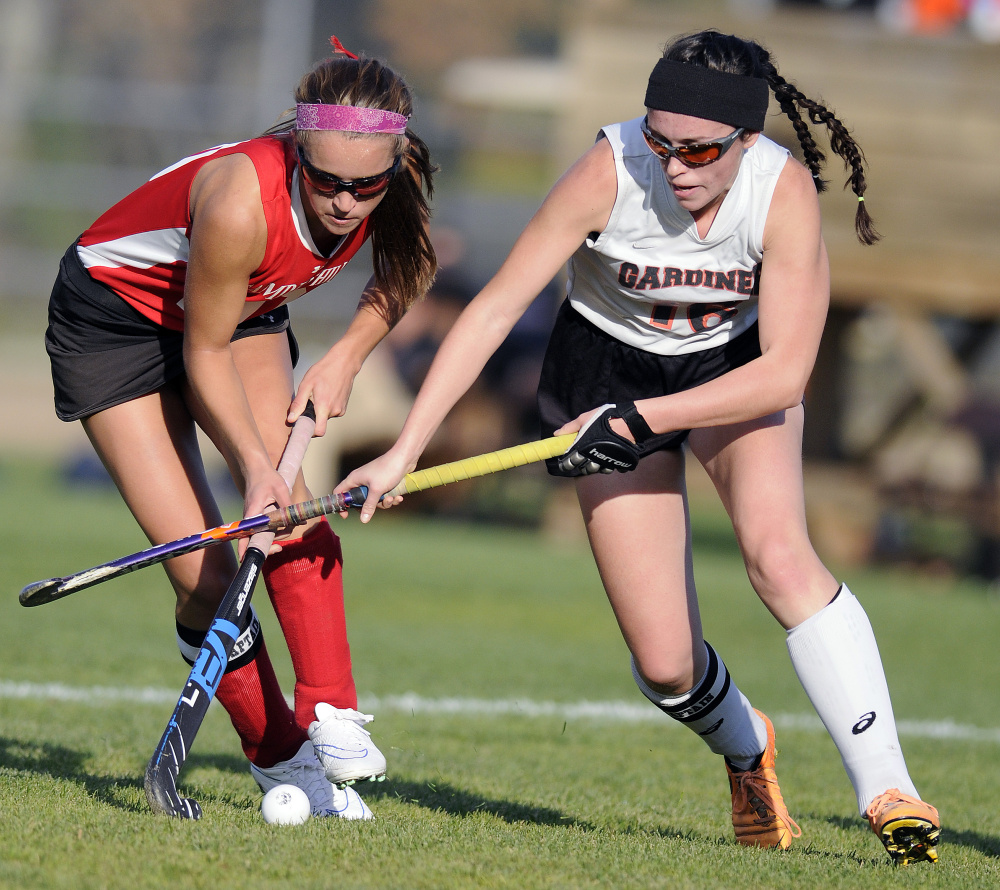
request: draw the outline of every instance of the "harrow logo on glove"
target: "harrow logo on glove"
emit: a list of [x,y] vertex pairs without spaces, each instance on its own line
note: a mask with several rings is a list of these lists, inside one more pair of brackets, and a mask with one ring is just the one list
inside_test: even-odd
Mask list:
[[592,457],[599,462],[611,465],[624,471],[630,470],[634,468],[634,464],[629,461],[621,461],[598,451],[596,447],[592,447],[587,451],[587,455]]
[[[609,424],[612,418],[624,418],[635,436],[635,432],[625,415],[631,413],[638,417],[631,402],[620,409],[614,404],[607,404],[598,409],[581,429],[573,443],[564,455],[559,459],[553,472],[557,474],[572,477],[597,473],[627,472],[636,469],[642,452],[639,445],[616,433]],[[642,427],[648,429],[643,420]]]

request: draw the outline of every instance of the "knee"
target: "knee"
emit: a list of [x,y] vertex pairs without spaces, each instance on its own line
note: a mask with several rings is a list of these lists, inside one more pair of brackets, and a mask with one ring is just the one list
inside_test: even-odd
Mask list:
[[786,537],[769,541],[752,551],[744,551],[748,578],[762,602],[775,618],[787,629],[796,626],[824,607],[836,593],[837,582],[820,560],[807,539],[798,541]]
[[205,565],[196,573],[186,573],[170,574],[176,597],[176,618],[187,626],[195,628],[207,628],[214,618],[219,605],[235,574],[235,570],[228,570],[223,568]]
[[796,595],[804,586],[806,574],[804,570],[804,563],[815,558],[809,541],[794,541],[788,535],[767,534],[751,542],[741,541],[748,577],[753,587],[764,601],[780,599],[787,595]]
[[677,696],[689,691],[697,680],[696,667],[689,651],[685,654],[677,653],[660,653],[641,656],[634,654],[632,658],[632,672],[637,685],[645,694],[647,689],[664,696]]

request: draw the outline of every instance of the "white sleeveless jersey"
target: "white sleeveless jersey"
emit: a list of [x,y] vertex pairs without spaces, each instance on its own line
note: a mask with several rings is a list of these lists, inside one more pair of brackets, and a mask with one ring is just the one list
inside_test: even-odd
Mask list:
[[595,239],[588,238],[570,260],[568,290],[570,305],[603,331],[629,345],[659,355],[682,355],[722,345],[747,330],[757,320],[757,299],[764,225],[775,185],[790,152],[761,135],[750,149],[744,151],[737,178],[718,211],[706,238],[700,238],[692,214],[680,207],[668,185],[661,163],[648,147],[640,130],[641,117],[601,129],[613,150],[619,191],[607,226]]

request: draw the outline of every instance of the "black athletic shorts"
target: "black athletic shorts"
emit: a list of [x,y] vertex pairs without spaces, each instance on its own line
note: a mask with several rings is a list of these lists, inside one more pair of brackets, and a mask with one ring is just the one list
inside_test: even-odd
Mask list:
[[[49,302],[45,346],[50,359],[57,417],[65,421],[73,421],[158,390],[168,384],[177,385],[185,374],[182,355],[183,334],[163,327],[146,318],[113,291],[92,279],[80,261],[74,244],[63,256]],[[298,360],[298,346],[290,327],[287,307],[282,306],[272,312],[243,322],[237,327],[232,340],[256,335],[286,332],[293,365]]]
[[[686,390],[711,380],[760,356],[759,336],[756,324],[733,340],[720,346],[680,356],[661,356],[626,344],[603,331],[575,310],[566,300],[560,308],[543,362],[538,392],[538,402],[543,437],[551,436],[556,429],[585,412],[605,404],[652,398]],[[691,430],[678,430],[654,437],[641,446],[642,454],[681,447]]]

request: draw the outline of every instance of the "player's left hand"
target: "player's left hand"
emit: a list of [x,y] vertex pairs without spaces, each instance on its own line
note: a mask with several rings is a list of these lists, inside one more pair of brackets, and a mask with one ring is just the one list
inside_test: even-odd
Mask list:
[[[620,405],[607,404],[565,425],[554,433],[558,435],[579,430],[576,438],[567,451],[558,459],[557,468],[558,474],[571,477],[600,473],[627,472],[635,469],[642,455],[641,441],[653,434],[636,410],[632,402]],[[624,428],[622,433],[613,428],[612,423],[616,418],[620,421],[617,425]]]
[[316,415],[316,425],[313,436],[318,437],[325,435],[329,418],[342,417],[346,411],[356,375],[356,371],[345,363],[337,360],[332,351],[311,366],[303,375],[290,406],[286,420],[289,424],[294,423],[309,401],[314,403]]

